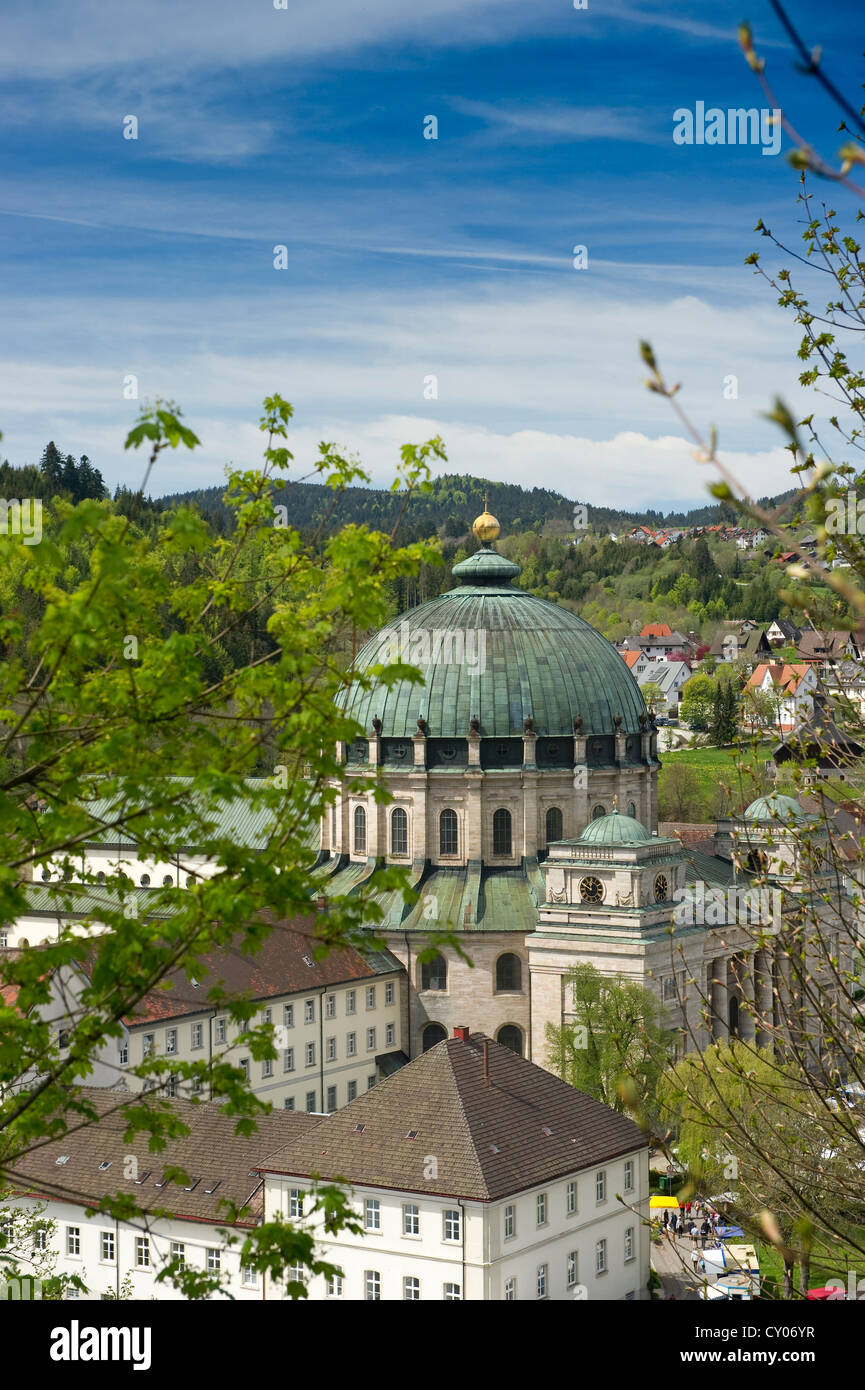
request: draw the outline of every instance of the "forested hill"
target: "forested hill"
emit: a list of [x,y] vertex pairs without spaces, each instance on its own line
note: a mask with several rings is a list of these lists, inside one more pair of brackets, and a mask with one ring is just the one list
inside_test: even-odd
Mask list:
[[[555,530],[572,528],[575,500],[546,488],[528,488],[466,475],[447,474],[433,480],[431,490],[413,495],[403,528],[420,537],[436,532],[446,537],[466,536],[483,505],[484,492],[488,493],[488,505],[507,534],[542,531],[549,523],[556,523]],[[735,510],[718,502],[686,512],[628,512],[593,505],[588,508],[589,525],[593,530],[621,532],[641,524],[657,530],[666,527],[690,527],[737,521]],[[405,499],[387,490],[353,486],[344,493],[330,523],[334,528],[349,523],[366,524],[376,529],[390,530]],[[327,516],[333,504],[333,494],[318,483],[297,483],[274,493],[274,503],[286,506],[289,522],[301,528],[317,525]],[[223,488],[213,487],[161,498],[162,506],[183,501],[193,502],[220,531],[230,524],[230,512],[222,500]]]

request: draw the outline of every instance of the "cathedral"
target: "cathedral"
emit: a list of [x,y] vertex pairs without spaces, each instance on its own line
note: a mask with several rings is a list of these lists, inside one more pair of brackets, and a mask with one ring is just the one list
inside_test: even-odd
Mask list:
[[[459,586],[407,613],[366,642],[356,663],[363,673],[399,658],[420,668],[424,683],[401,680],[387,687],[372,674],[347,692],[344,707],[365,733],[338,753],[345,770],[334,807],[322,826],[323,894],[340,897],[364,882],[371,890],[382,865],[406,866],[416,901],[382,888],[380,931],[409,978],[403,1034],[414,1057],[466,1024],[542,1065],[548,1065],[546,1024],[560,1025],[573,1015],[567,971],[582,961],[653,988],[685,1052],[730,1035],[759,1039],[758,1021],[785,1006],[785,963],[770,949],[781,895],[799,882],[796,835],[807,815],[791,797],[760,798],[697,848],[657,834],[658,735],[636,680],[611,644],[579,616],[518,587],[519,568],[495,550],[499,523],[485,510],[473,525],[481,549],[452,570]],[[381,775],[393,799],[381,805],[373,793],[372,777]],[[444,930],[458,943],[429,951]],[[756,889],[753,877],[776,887]]]

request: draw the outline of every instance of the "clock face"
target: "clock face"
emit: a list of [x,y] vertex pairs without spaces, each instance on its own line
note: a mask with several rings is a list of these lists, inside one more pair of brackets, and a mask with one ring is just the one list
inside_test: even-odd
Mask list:
[[658,902],[665,902],[668,898],[668,882],[667,878],[664,874],[660,874],[656,877],[654,887],[655,897]]
[[583,878],[580,884],[580,896],[582,901],[589,903],[599,903],[603,901],[604,895],[604,887],[601,881],[595,876],[588,876]]

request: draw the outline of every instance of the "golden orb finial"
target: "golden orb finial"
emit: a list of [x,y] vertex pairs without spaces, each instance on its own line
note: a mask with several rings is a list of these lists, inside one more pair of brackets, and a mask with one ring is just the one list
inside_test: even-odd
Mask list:
[[487,492],[484,496],[484,510],[475,520],[472,527],[473,533],[477,540],[483,543],[488,543],[495,540],[500,532],[500,523],[488,510]]

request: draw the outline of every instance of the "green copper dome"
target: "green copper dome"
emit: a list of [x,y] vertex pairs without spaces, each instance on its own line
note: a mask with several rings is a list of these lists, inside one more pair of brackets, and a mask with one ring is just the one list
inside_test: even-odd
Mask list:
[[785,795],[775,793],[755,799],[744,812],[743,819],[756,822],[778,822],[801,821],[807,819],[805,811],[795,799]]
[[[343,707],[367,731],[378,716],[382,738],[407,738],[416,734],[420,716],[430,737],[465,739],[476,716],[482,737],[506,738],[523,734],[527,718],[541,738],[573,738],[575,717],[581,716],[586,735],[613,735],[620,715],[622,733],[638,736],[646,709],[640,688],[614,647],[582,618],[564,608],[526,593],[511,582],[520,569],[487,545],[452,570],[461,586],[405,613],[367,642],[357,656],[359,671],[400,660],[419,667],[426,678],[423,685],[401,680],[389,688],[377,680],[369,691],[353,685]],[[641,760],[639,744],[629,746],[628,759]]]
[[631,817],[614,812],[590,821],[576,843],[582,844],[591,844],[626,845],[645,842],[652,839],[651,834],[642,823]]

